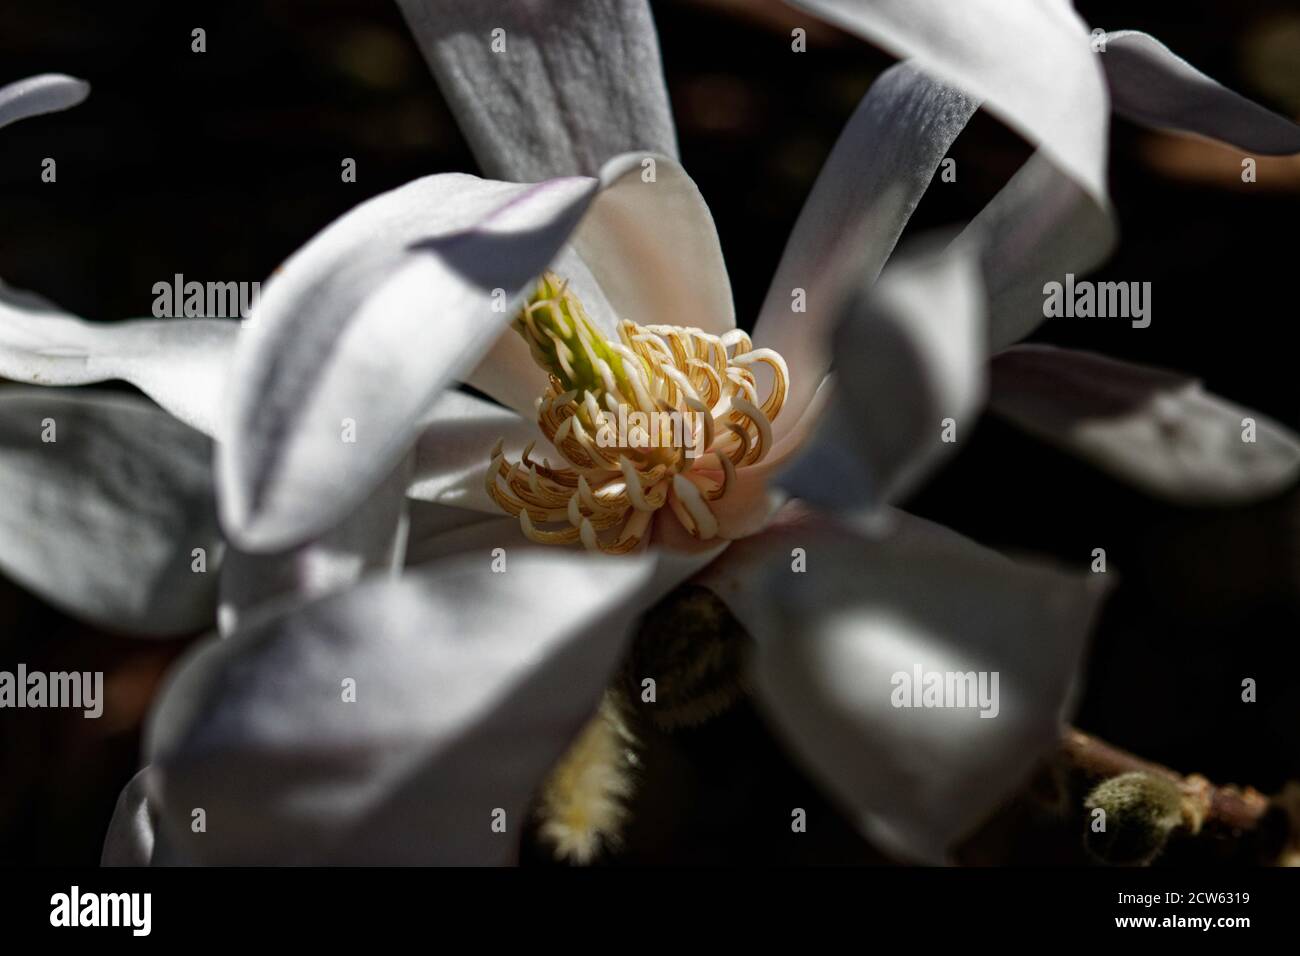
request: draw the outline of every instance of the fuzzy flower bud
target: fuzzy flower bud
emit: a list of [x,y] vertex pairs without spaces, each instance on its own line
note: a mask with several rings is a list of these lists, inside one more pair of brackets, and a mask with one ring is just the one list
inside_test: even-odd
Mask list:
[[[1102,862],[1114,865],[1147,865],[1162,852],[1171,833],[1184,822],[1184,802],[1182,792],[1175,782],[1159,775],[1142,772],[1130,772],[1106,780],[1093,789],[1084,800],[1091,819],[1084,842],[1089,853]],[[1102,810],[1105,816],[1097,816],[1095,810]]]

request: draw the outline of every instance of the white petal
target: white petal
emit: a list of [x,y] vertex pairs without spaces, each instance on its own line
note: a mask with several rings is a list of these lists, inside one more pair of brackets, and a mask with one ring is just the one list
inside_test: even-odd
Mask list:
[[149,768],[146,767],[135,774],[124,788],[115,806],[101,853],[101,867],[141,867],[151,865],[155,847],[155,820],[149,805],[147,790]]
[[1134,121],[1157,128],[1192,132],[1236,145],[1251,152],[1269,155],[1300,154],[1300,126],[1227,89],[1186,62],[1153,37],[1137,31],[1121,31],[1108,34],[1106,51],[1101,58],[1110,87],[1114,111]]
[[563,460],[542,435],[534,417],[529,419],[474,396],[455,391],[448,391],[441,394],[422,424],[416,447],[415,470],[408,493],[412,498],[499,515],[501,510],[484,491],[485,478],[496,442],[503,440],[503,450],[511,460],[518,460],[523,449],[531,443],[536,443],[532,458],[539,461],[548,459],[558,467]]
[[718,335],[735,327],[735,314],[728,277],[712,215],[698,189],[681,165],[668,157],[637,153],[611,159],[600,171],[601,193],[573,236],[573,246],[598,283],[616,317],[642,324],[665,324],[696,327]]
[[1089,269],[1107,255],[1114,239],[1106,188],[1106,161],[1109,103],[1105,82],[1087,30],[1068,3],[1033,0],[885,0],[861,4],[849,0],[789,0],[918,63],[920,67],[982,101],[984,106],[1038,147],[1038,154],[961,237],[981,244],[991,299],[989,328],[994,349],[1021,338],[1042,321],[1041,287],[1054,274]]
[[[408,552],[419,541],[476,525],[502,520],[515,520],[501,513],[493,515],[474,510],[416,500],[408,500],[408,510],[410,529],[408,540]],[[408,560],[407,564],[415,563]]]
[[1089,32],[1069,4],[1060,0],[878,0],[789,0],[792,4],[855,33],[903,57],[915,60],[919,67],[969,94],[1035,145],[1100,203],[1105,196],[1106,140],[1110,110],[1098,55],[1091,52]]
[[[846,125],[816,182],[791,235],[755,327],[755,344],[775,349],[786,359],[792,377],[784,415],[773,426],[781,435],[813,396],[830,364],[828,336],[848,297],[875,281],[944,156],[977,107],[976,101],[927,77],[912,64],[900,64],[884,72],[871,87]],[[803,289],[805,312],[793,312],[795,289]]]
[[[938,255],[902,253],[865,297],[851,308],[835,335],[833,344],[838,363],[836,386],[814,434],[777,481],[796,497],[828,507],[857,510],[896,500],[913,488],[940,457],[954,449],[974,425],[974,414],[984,396],[984,294],[974,249],[957,245]],[[944,442],[945,419],[953,419],[957,442]]]
[[[547,554],[511,553],[507,573],[494,573],[487,557],[471,556],[410,572],[400,580],[375,580],[197,649],[171,677],[149,721],[145,749],[158,774],[161,828],[183,856],[206,863],[500,863],[512,860],[534,789],[594,707],[621,653],[630,619],[691,568],[681,564],[672,579],[660,580],[654,558],[621,560],[552,551]],[[209,834],[192,833],[189,810],[206,808]],[[355,702],[344,702],[343,681],[355,679]],[[506,833],[493,832],[493,814],[505,812]]]
[[[990,347],[994,352],[1021,339],[1043,322],[1043,286],[1050,281],[1063,282],[1067,272],[1082,276],[1107,258],[1117,238],[1110,212],[1041,154],[1035,155],[974,221],[962,237],[981,243],[991,298]],[[1145,34],[1127,31],[1107,35],[1107,51],[1098,55],[1105,68],[1115,111],[1133,120],[1153,127],[1199,133],[1260,154],[1300,153],[1300,126],[1219,85]]]
[[[7,575],[59,608],[103,627],[135,634],[171,635],[197,631],[211,625],[215,608],[216,572],[223,548],[217,530],[211,478],[211,441],[141,398],[90,391],[67,392],[10,388],[0,390],[0,566]],[[204,548],[207,570],[203,574],[192,570],[194,548]]]
[[506,410],[512,410],[516,418],[532,413],[537,398],[545,394],[548,386],[548,373],[534,362],[527,343],[511,328],[500,335],[472,372],[463,377],[463,381],[506,406]]
[[[531,541],[524,536],[517,518],[499,514],[494,517],[482,513],[415,501],[411,503],[411,531],[407,553],[407,567],[422,566],[454,556],[473,556],[484,563],[500,565],[504,556],[506,568],[514,556],[526,551],[536,552],[543,558],[548,555],[582,553],[578,546],[565,550]],[[730,542],[720,537],[703,542],[691,537],[667,508],[656,511],[650,531],[649,552],[657,556],[659,576],[671,586],[707,564],[726,549]],[[721,525],[728,512],[711,503]]]
[[[813,518],[736,543],[700,581],[724,598],[758,641],[755,670],[761,705],[794,753],[880,847],[907,859],[936,863],[1025,782],[1038,760],[1055,746],[1101,591],[1084,579],[1010,561],[949,531],[899,513],[893,531],[880,538]],[[996,717],[982,718],[979,709],[895,707],[896,674],[912,677],[919,666],[925,672],[998,673]],[[790,553],[795,546],[806,549],[807,572],[792,574]]]
[[540,545],[527,539],[522,533],[518,519],[499,513],[493,517],[480,512],[418,502],[411,503],[412,521],[411,533],[406,555],[407,567],[425,565],[450,556],[472,554],[487,564],[504,554],[507,568],[510,557],[525,550],[539,550],[543,553],[557,553],[552,546]]
[[1082,276],[1101,264],[1111,254],[1118,237],[1111,207],[1099,204],[1083,187],[1063,173],[1040,151],[1030,158],[957,238],[957,243],[970,243],[979,249],[989,298],[988,347],[990,354],[1021,340],[1044,322],[1044,285],[1052,281],[1064,282],[1067,272]]
[[399,0],[399,5],[486,175],[526,183],[560,175],[593,174],[612,156],[632,150],[651,150],[676,156],[676,142],[653,20],[646,0],[566,0],[562,2],[486,4],[478,0]]
[[772,486],[767,476],[757,473],[751,468],[743,468],[738,471],[735,484],[722,499],[708,504],[717,522],[719,538],[730,541],[744,538],[759,532],[766,526],[785,500],[785,495]]
[[61,74],[42,74],[14,82],[0,88],[0,128],[22,119],[67,109],[80,103],[89,95],[90,85],[85,81]]
[[[388,474],[414,439],[419,418],[448,382],[472,368],[512,317],[495,289],[510,300],[554,258],[594,194],[596,181],[575,178],[528,186],[491,182],[450,173],[423,179],[365,202],[327,228],[291,258],[267,286],[236,353],[231,380],[232,426],[217,458],[223,525],[236,544],[250,552],[291,548],[336,523]],[[342,438],[353,422],[355,442]]]
[[219,419],[224,383],[240,326],[234,321],[195,319],[142,320],[92,324],[70,315],[40,297],[0,284],[0,377],[41,385],[78,385],[121,379],[137,386],[178,419],[212,437]]
[[[1018,346],[997,356],[992,365],[990,408],[1032,434],[1085,459],[1105,471],[1156,496],[1187,505],[1228,504],[1246,502],[1274,494],[1291,484],[1300,473],[1300,439],[1278,424],[1254,412],[1205,392],[1198,381],[1173,372],[1114,360],[1092,353],[1041,346]],[[1250,419],[1254,424],[1254,441],[1246,441]]]
[[371,495],[336,527],[312,541],[279,554],[249,554],[230,548],[222,565],[218,617],[219,631],[224,635],[247,625],[258,616],[274,615],[318,597],[350,586],[370,571],[398,573],[404,564],[408,527],[405,492],[410,482],[410,455]]

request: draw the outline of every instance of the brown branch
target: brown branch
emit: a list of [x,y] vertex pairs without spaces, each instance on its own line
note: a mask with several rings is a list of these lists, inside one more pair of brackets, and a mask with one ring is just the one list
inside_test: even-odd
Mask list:
[[1253,787],[1240,788],[1234,785],[1216,785],[1198,774],[1184,776],[1173,770],[1140,757],[1073,728],[1067,728],[1062,740],[1062,754],[1068,765],[1096,777],[1106,778],[1129,772],[1139,771],[1159,775],[1176,782],[1184,793],[1199,821],[1219,823],[1234,830],[1252,830],[1258,826],[1274,804],[1270,799]]

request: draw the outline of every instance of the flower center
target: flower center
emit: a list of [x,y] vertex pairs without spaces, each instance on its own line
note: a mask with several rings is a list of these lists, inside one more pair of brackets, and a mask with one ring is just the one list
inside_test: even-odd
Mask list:
[[[645,538],[655,513],[666,505],[689,534],[702,541],[715,537],[720,529],[713,508],[735,486],[737,470],[759,463],[772,448],[771,424],[785,403],[789,374],[782,356],[769,349],[754,349],[748,335],[737,329],[718,337],[696,328],[619,322],[618,341],[607,340],[588,318],[578,298],[556,274],[546,273],[514,322],[538,366],[549,373],[549,389],[537,400],[538,428],[565,461],[532,460],[530,443],[519,462],[508,462],[498,441],[486,477],[486,490],[503,510],[518,517],[525,536],[538,543],[567,545],[581,542],[586,548],[611,553],[630,553]],[[754,368],[766,364],[772,372],[772,386],[760,405]]]

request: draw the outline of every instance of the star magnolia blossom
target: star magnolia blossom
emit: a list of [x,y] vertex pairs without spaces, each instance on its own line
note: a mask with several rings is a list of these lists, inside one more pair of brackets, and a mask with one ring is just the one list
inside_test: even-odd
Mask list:
[[[879,77],[851,118],[808,198],[750,338],[736,331],[729,283],[709,210],[679,162],[654,30],[645,0],[489,4],[474,0],[401,0],[400,5],[487,175],[437,174],[368,200],[320,233],[276,272],[247,327],[202,321],[89,325],[32,296],[0,288],[0,374],[33,384],[79,385],[121,377],[154,399],[0,392],[0,439],[25,453],[0,457],[0,518],[20,528],[36,514],[44,534],[0,536],[0,565],[80,616],[171,633],[207,626],[219,600],[219,636],[201,642],[172,675],[149,717],[144,768],[124,792],[104,850],[107,862],[506,862],[513,850],[487,823],[495,807],[515,822],[601,696],[637,614],[688,577],[722,597],[754,638],[757,700],[795,756],[872,840],[902,858],[938,861],[1013,791],[1055,740],[1099,594],[1080,577],[1010,561],[948,531],[892,510],[887,533],[868,533],[856,516],[897,500],[940,459],[939,422],[971,423],[987,390],[993,410],[1152,493],[1194,503],[1251,501],[1295,480],[1300,443],[1260,416],[1257,444],[1230,441],[1244,412],[1178,375],[1060,349],[1012,346],[1041,320],[1042,284],[1096,266],[1114,240],[1104,165],[1109,112],[1227,140],[1260,153],[1300,152],[1297,127],[1218,86],[1144,34],[1113,34],[1102,57],[1067,4],[1019,0],[810,0],[800,5],[909,59]],[[953,244],[893,250],[937,167],[980,102],[1038,151]],[[890,674],[969,670],[978,665],[1000,672],[998,719],[952,710],[891,708]],[[703,415],[678,444],[599,439],[622,407]],[[0,91],[0,121],[71,105],[85,91],[66,78]],[[221,566],[219,596],[187,563],[198,541]],[[31,424],[47,413],[60,419],[60,443],[40,447]],[[222,823],[219,839],[191,831],[191,807]],[[792,548],[810,555],[808,574],[790,573]],[[493,574],[489,554],[508,550],[509,573]],[[505,30],[506,53],[486,52],[495,29]],[[800,498],[773,515],[774,489]],[[339,704],[340,680],[354,681],[356,700]],[[496,404],[453,389],[459,380],[496,399]],[[807,313],[789,308],[793,289],[806,290]],[[213,484],[223,539],[213,541]],[[579,548],[639,551],[615,559]],[[538,549],[527,537],[574,547]]]

